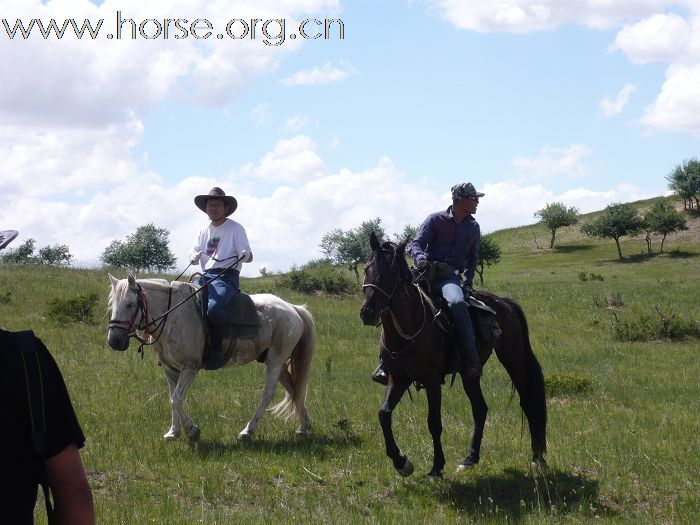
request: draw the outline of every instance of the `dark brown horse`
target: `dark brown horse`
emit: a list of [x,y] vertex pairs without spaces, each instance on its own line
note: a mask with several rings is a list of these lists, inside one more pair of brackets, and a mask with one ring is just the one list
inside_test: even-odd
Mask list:
[[[451,366],[449,329],[445,331],[445,322],[436,318],[436,308],[419,288],[412,283],[413,277],[405,258],[405,242],[397,245],[387,242],[381,244],[373,232],[370,237],[372,256],[365,268],[364,292],[365,300],[361,308],[360,317],[365,325],[378,325],[381,321],[380,351],[388,377],[388,383],[385,400],[379,412],[379,418],[385,440],[387,454],[400,474],[406,476],[413,472],[413,466],[396,444],[392,429],[392,413],[411,383],[421,384],[426,389],[428,404],[428,425],[434,444],[434,460],[429,476],[441,478],[445,462],[441,441],[441,386]],[[479,291],[477,298],[496,311],[496,319],[502,333],[495,343],[487,343],[477,336],[477,343],[482,364],[486,362],[494,348],[499,360],[507,371],[520,398],[520,405],[529,423],[533,467],[543,465],[546,446],[546,406],[543,373],[530,345],[527,323],[523,311],[515,301]],[[474,429],[467,457],[460,463],[459,468],[471,467],[479,461],[480,449],[488,408],[482,393],[479,378],[467,380],[462,376],[463,387],[471,403],[474,422]]]

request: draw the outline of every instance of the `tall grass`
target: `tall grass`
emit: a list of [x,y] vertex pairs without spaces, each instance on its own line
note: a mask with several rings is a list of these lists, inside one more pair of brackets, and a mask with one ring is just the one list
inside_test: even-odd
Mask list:
[[[479,466],[460,475],[450,471],[466,454],[472,424],[469,404],[460,386],[444,390],[443,442],[448,463],[444,482],[428,483],[424,476],[431,466],[432,446],[426,424],[427,410],[423,391],[403,400],[394,414],[396,439],[417,467],[412,479],[398,478],[386,456],[377,417],[384,390],[368,379],[377,359],[379,329],[363,327],[359,321],[360,293],[340,297],[299,294],[280,287],[277,276],[242,280],[245,291],[271,290],[290,302],[308,304],[317,321],[318,343],[308,398],[315,429],[308,439],[294,437],[294,424],[266,415],[252,443],[237,443],[236,436],[253,413],[261,395],[263,366],[255,363],[240,368],[199,374],[188,396],[187,408],[203,432],[199,443],[162,441],[169,422],[167,386],[152,352],[142,360],[132,349],[124,353],[114,352],[106,344],[106,316],[100,309],[92,322],[55,323],[46,313],[52,299],[97,293],[102,309],[110,286],[105,272],[97,270],[42,269],[0,266],[0,326],[7,329],[33,329],[47,343],[64,374],[87,439],[83,455],[93,489],[99,523],[268,523],[275,522],[372,523],[460,522],[499,523],[699,523],[700,456],[699,451],[700,374],[699,339],[620,341],[610,332],[610,312],[629,319],[659,307],[691,322],[700,319],[700,250],[696,241],[675,240],[679,254],[618,260],[613,243],[574,239],[558,233],[558,250],[539,250],[530,242],[536,227],[495,233],[505,253],[502,261],[484,274],[487,289],[518,299],[528,316],[533,346],[551,385],[559,385],[549,398],[548,472],[529,472],[529,436],[505,372],[494,356],[486,366],[482,385],[490,409]],[[602,300],[617,292],[624,304],[612,307]],[[579,280],[580,272],[603,276],[603,280]],[[635,239],[623,242],[623,253],[632,253]],[[571,377],[587,388],[573,388]],[[38,510],[37,523],[46,523]]]

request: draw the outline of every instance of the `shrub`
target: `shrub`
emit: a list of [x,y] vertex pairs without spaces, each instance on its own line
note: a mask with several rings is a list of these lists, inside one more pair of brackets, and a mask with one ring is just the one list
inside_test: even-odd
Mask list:
[[280,285],[295,291],[308,294],[320,292],[337,295],[349,293],[357,288],[357,284],[351,280],[346,272],[332,265],[326,261],[311,261],[300,268],[294,267],[287,273],[281,276]]
[[592,392],[592,382],[588,379],[570,375],[545,376],[545,390],[548,397],[565,395],[586,394]]
[[649,314],[642,314],[632,317],[620,318],[614,311],[611,316],[611,323],[613,335],[620,341],[631,342],[662,340],[681,340],[689,337],[694,338],[700,337],[700,325],[692,320],[684,319],[676,316],[672,309],[666,314],[659,305],[655,305],[657,316]]
[[94,310],[98,302],[98,296],[96,293],[81,295],[71,298],[54,298],[48,302],[47,316],[57,322],[62,323],[74,322],[91,323],[94,321]]

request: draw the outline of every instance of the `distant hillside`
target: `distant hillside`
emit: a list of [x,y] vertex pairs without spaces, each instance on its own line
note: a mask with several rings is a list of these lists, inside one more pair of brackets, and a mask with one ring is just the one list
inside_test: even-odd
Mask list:
[[[582,215],[580,222],[576,225],[557,230],[554,250],[548,250],[550,232],[540,223],[495,231],[491,234],[500,246],[504,257],[515,255],[532,255],[552,253],[567,253],[587,251],[605,259],[616,259],[615,243],[612,239],[591,238],[581,233],[581,226],[601,214],[602,210]],[[697,253],[700,249],[700,215],[688,216],[688,231],[668,235],[664,247],[665,253],[677,250]],[[643,234],[635,237],[622,237],[621,242],[624,257],[646,253],[646,244]],[[674,204],[678,210],[682,210],[682,204],[675,197],[658,197],[629,203],[643,212],[651,208],[656,202],[665,200]],[[658,251],[661,237],[654,234],[652,239],[654,252]],[[488,225],[481,225],[486,230]]]

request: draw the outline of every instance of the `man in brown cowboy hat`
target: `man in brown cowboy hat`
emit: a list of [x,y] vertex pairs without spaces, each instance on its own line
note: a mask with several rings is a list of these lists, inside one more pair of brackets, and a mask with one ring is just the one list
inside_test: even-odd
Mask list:
[[[461,183],[451,187],[452,203],[445,211],[435,212],[428,216],[418,230],[415,237],[408,246],[416,268],[420,270],[430,270],[431,287],[440,289],[454,319],[459,339],[460,366],[465,377],[469,379],[479,377],[481,373],[481,363],[476,345],[474,332],[462,286],[467,290],[472,289],[478,255],[480,235],[480,228],[474,217],[479,201],[485,194],[477,191],[472,183]],[[373,372],[372,379],[383,384],[386,384],[386,376],[381,365]],[[460,284],[460,274],[463,275],[464,285]]]
[[244,262],[252,262],[253,256],[244,227],[229,217],[237,208],[237,200],[232,196],[227,195],[220,187],[213,187],[208,194],[196,196],[194,200],[196,206],[208,215],[210,223],[197,234],[190,256],[190,264],[200,264],[202,273],[199,285],[207,281],[212,281],[204,291],[203,302],[206,297],[206,315],[211,329],[212,343],[215,351],[219,351],[221,340],[217,335],[216,325],[223,325],[227,323],[226,308],[232,297],[240,292],[239,283],[240,270]]

